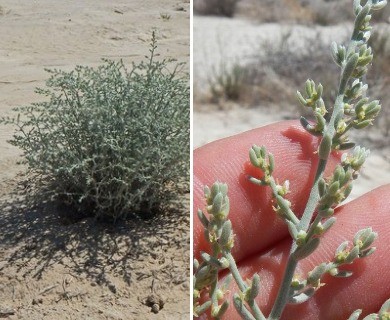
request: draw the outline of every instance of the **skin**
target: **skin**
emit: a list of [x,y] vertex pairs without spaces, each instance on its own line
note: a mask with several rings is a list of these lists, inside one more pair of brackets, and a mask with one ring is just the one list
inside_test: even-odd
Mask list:
[[[292,202],[292,209],[299,218],[306,203],[316,168],[318,139],[305,132],[296,121],[286,121],[257,129],[235,136],[211,143],[194,151],[194,211],[204,208],[203,186],[210,186],[216,181],[228,183],[231,209],[229,216],[232,222],[235,235],[235,245],[232,252],[244,279],[250,279],[255,271],[260,275],[262,289],[257,301],[264,314],[268,316],[282,278],[291,245],[291,238],[283,221],[277,217],[272,208],[272,198],[269,188],[254,185],[247,181],[247,174],[258,177],[262,174],[252,169],[248,159],[248,152],[252,144],[263,145],[275,156],[275,166],[274,177],[281,183],[286,180],[290,181],[290,192],[287,197]],[[363,315],[378,311],[384,301],[390,297],[390,262],[388,258],[390,238],[390,225],[388,221],[390,213],[390,184],[376,189],[345,205],[338,208],[335,213],[337,222],[323,237],[319,248],[310,256],[299,263],[296,272],[297,276],[303,278],[318,264],[332,260],[335,250],[341,242],[352,239],[358,230],[369,227],[380,234],[374,245],[377,249],[374,254],[343,268],[355,272],[351,278],[334,278],[327,275],[321,280],[325,285],[308,301],[299,305],[287,305],[281,319],[302,320],[330,320],[347,319],[355,309],[363,309]],[[208,251],[208,247],[203,235],[203,229],[195,213],[194,218],[194,257],[199,258],[201,251]],[[331,154],[324,177],[329,176],[340,158],[340,154]],[[240,319],[232,305],[222,319]],[[234,283],[226,297],[231,301],[232,294],[238,291]]]

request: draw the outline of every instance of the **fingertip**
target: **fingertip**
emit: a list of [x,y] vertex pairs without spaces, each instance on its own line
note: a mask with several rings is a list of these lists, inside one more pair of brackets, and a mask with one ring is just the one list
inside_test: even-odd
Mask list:
[[[228,194],[230,199],[230,218],[235,228],[236,238],[235,247],[233,251],[238,260],[245,256],[262,250],[285,237],[288,233],[284,225],[275,215],[272,208],[272,194],[270,188],[255,185],[248,181],[248,176],[261,177],[261,172],[249,164],[248,153],[253,144],[264,145],[269,153],[273,153],[275,160],[274,178],[280,184],[289,179],[291,192],[286,196],[292,204],[292,209],[298,216],[302,214],[307,200],[318,163],[317,148],[319,139],[306,132],[300,125],[298,121],[284,121],[256,129],[208,144],[194,151],[194,211],[204,207],[203,190],[204,185],[211,185],[216,181],[226,182],[229,188]],[[195,216],[194,231],[194,255],[198,256],[200,248],[206,249],[208,245],[202,240],[203,234]],[[337,154],[329,160],[329,171],[335,166]]]

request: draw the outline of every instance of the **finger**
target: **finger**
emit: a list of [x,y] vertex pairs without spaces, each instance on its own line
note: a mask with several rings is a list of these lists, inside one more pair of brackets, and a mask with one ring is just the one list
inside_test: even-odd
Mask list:
[[[369,226],[379,233],[379,237],[373,244],[377,249],[373,255],[363,259],[359,259],[352,264],[341,268],[341,269],[353,271],[353,275],[349,278],[336,278],[326,275],[323,280],[325,284],[309,301],[299,305],[288,305],[283,314],[282,319],[287,320],[310,320],[347,319],[355,309],[363,309],[364,315],[378,311],[385,300],[389,298],[390,278],[390,259],[388,259],[390,238],[390,225],[389,221],[390,207],[390,184],[377,189],[343,206],[336,210],[337,222],[323,237],[319,248],[310,256],[299,263],[296,272],[298,277],[304,279],[313,268],[323,262],[328,262],[332,260],[336,249],[343,241],[351,241],[357,231]],[[286,239],[264,254],[258,257],[253,256],[239,263],[239,269],[243,279],[250,279],[256,271],[261,277],[261,291],[258,302],[266,316],[270,311],[271,305],[275,299],[279,288],[289,253],[291,242]],[[240,319],[232,305],[223,320]],[[231,293],[228,298],[231,302],[232,293],[239,291],[236,286],[232,286]]]
[[[314,177],[318,161],[317,153],[318,138],[314,137],[303,130],[297,121],[286,121],[253,130],[225,139],[211,143],[194,151],[194,198],[193,207],[195,214],[198,209],[204,209],[204,200],[203,189],[205,185],[211,186],[215,181],[226,182],[229,188],[230,206],[230,218],[235,228],[236,237],[233,254],[238,261],[252,254],[260,252],[288,235],[288,231],[283,222],[277,219],[272,207],[271,188],[255,186],[246,179],[248,174],[256,175],[249,163],[248,151],[253,144],[265,145],[268,151],[274,154],[275,160],[275,170],[273,176],[281,183],[289,179],[291,192],[286,196],[292,203],[292,209],[298,216],[302,215]],[[194,213],[194,256],[198,259],[200,251],[209,251],[209,247],[204,238],[203,227]],[[329,167],[333,168],[338,157],[333,155],[330,160]]]

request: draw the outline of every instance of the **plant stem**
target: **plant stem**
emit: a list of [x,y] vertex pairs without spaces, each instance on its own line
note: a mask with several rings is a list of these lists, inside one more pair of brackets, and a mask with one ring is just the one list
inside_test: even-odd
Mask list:
[[[287,303],[290,285],[293,278],[297,262],[292,256],[297,248],[296,242],[293,242],[290,253],[283,280],[273,307],[268,320],[274,320],[279,319]],[[300,222],[298,228],[306,232],[308,230],[317,205],[319,198],[318,183],[324,172],[327,163],[327,159],[320,159],[318,165],[313,185],[311,189],[310,195]],[[336,115],[343,110],[343,101],[344,93],[337,95],[332,115],[324,135],[328,134],[332,137],[334,136],[335,130],[334,126]]]
[[[211,300],[212,304],[211,308],[217,308],[218,306],[218,299],[217,295],[218,283],[218,271],[212,284],[211,285],[210,292],[211,290]],[[212,256],[217,259],[218,259],[218,255],[219,251],[218,245],[214,244],[213,244],[212,248],[213,248],[212,252]]]
[[[277,297],[275,301],[268,320],[276,320],[280,318],[288,300],[289,288],[291,284],[298,261],[293,258],[293,254],[296,250],[297,246],[295,242],[293,242],[290,253],[285,272],[283,277],[282,284],[279,289]],[[318,183],[324,173],[328,159],[319,159],[315,177],[303,215],[298,226],[298,230],[303,230],[307,232],[310,226],[319,198]],[[350,79],[346,79],[343,84],[340,80],[338,95],[335,102],[331,117],[324,133],[324,137],[327,135],[333,138],[335,134],[335,121],[338,114],[343,111],[344,105],[344,96],[346,89],[346,84]],[[354,33],[348,47],[347,53],[354,52],[358,42],[354,40],[355,34]],[[341,73],[341,79],[344,73],[344,67]]]
[[292,278],[293,278],[298,261],[293,258],[292,254],[290,254],[285,271],[282,282],[281,287],[280,285],[277,298],[275,301],[269,317],[266,319],[271,320],[278,320],[282,313],[287,302],[290,287]]
[[[229,252],[225,252],[224,254],[225,258],[229,261],[229,268],[232,274],[234,279],[239,287],[239,288],[241,292],[245,292],[247,290],[247,286],[243,280],[240,274],[234,259],[231,253]],[[248,303],[254,313],[255,319],[260,320],[266,320],[265,316],[263,314],[255,301],[249,301]]]
[[[295,224],[297,224],[299,223],[299,219],[296,216],[292,211],[293,210],[290,210],[287,212],[284,213],[288,216],[286,218],[291,221]],[[271,187],[274,197],[275,197],[278,195],[277,186],[273,177],[271,175],[269,186]]]
[[320,215],[317,215],[314,220],[312,224],[310,226],[307,233],[307,239],[311,239],[309,238],[313,237],[315,230],[318,224],[321,222],[322,218]]

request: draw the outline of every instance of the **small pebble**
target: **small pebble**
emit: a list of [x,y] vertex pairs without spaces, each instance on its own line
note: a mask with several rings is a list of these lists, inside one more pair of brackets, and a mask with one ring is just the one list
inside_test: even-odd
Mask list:
[[36,299],[35,297],[32,301],[32,305],[42,304],[43,303],[43,299],[42,298],[38,298]]
[[151,309],[153,313],[157,314],[159,312],[160,308],[159,304],[156,303],[152,305]]
[[116,286],[113,284],[109,284],[108,287],[111,292],[115,294],[117,291]]

